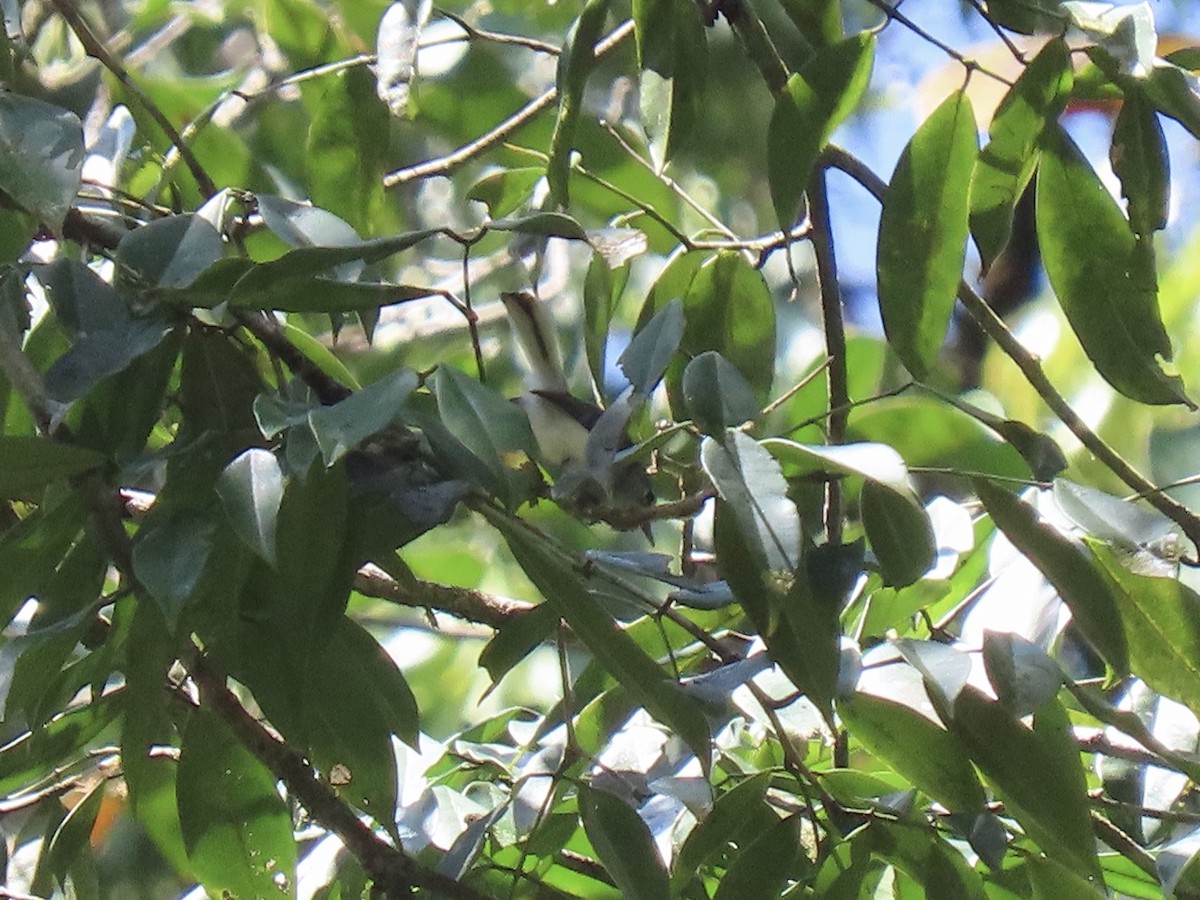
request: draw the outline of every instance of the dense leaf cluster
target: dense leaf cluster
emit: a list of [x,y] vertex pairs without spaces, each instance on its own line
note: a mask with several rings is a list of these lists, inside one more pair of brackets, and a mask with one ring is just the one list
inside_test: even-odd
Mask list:
[[[460,897],[1138,896],[1199,895],[1200,600],[1192,586],[1200,535],[1194,385],[1198,275],[1163,252],[1171,210],[1168,134],[1200,140],[1197,49],[1164,54],[1150,5],[994,0],[963,12],[999,51],[973,60],[883,0],[461,2],[79,3],[6,3],[0,102],[0,734],[0,879],[23,896]],[[943,51],[959,80],[927,105],[887,181],[835,141],[881,97],[877,57],[899,33]],[[588,427],[577,453],[551,456],[519,387],[500,295],[549,308],[576,397],[526,396],[581,415]],[[882,328],[856,330],[833,223],[862,214],[829,190],[836,171],[880,205],[871,294]],[[987,280],[1032,226],[1050,289],[1016,334],[1000,316]],[[1072,110],[1084,104],[1109,116],[1112,190],[1071,134]],[[972,323],[990,339],[981,390],[964,392],[955,336]],[[976,95],[985,79],[1004,86],[994,109]]]

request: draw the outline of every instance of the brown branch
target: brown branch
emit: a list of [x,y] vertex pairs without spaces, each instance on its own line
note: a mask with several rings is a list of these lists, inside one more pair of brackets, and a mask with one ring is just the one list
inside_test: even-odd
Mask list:
[[365,824],[352,809],[342,801],[333,788],[320,780],[300,753],[276,738],[248,712],[219,676],[199,656],[188,661],[187,668],[200,690],[201,702],[219,713],[241,743],[282,782],[312,817],[338,836],[370,876],[376,889],[389,898],[409,897],[412,887],[421,887],[447,897],[483,900],[484,896],[470,887],[419,865],[414,859],[385,841]]
[[361,594],[415,609],[429,609],[497,629],[512,621],[521,614],[533,609],[534,605],[523,601],[492,595],[473,589],[450,586],[426,581],[417,581],[411,585],[397,580],[369,562],[358,570],[353,583],[354,590]]
[[159,126],[167,137],[178,150],[203,195],[209,198],[218,192],[216,186],[190,149],[183,140],[179,132],[153,100],[137,84],[125,67],[110,54],[71,0],[51,0],[52,4],[82,44],[87,53],[112,73]]

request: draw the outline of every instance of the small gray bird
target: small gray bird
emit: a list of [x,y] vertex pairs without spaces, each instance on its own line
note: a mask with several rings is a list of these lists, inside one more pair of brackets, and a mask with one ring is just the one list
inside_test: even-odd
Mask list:
[[538,446],[540,461],[555,478],[553,495],[558,502],[582,516],[618,524],[654,503],[651,481],[643,466],[635,460],[620,457],[631,443],[625,428],[634,406],[628,397],[620,398],[606,410],[570,394],[553,322],[548,308],[529,292],[507,292],[501,294],[519,351],[524,361],[526,393],[516,400],[527,416]]

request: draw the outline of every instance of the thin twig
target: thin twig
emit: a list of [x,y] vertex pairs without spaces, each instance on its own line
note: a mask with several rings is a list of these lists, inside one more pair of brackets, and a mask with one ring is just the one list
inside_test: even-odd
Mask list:
[[982,66],[976,61],[964,55],[949,45],[934,36],[884,0],[867,0],[868,3],[883,12],[886,17],[899,23],[964,66],[969,71],[977,71],[1002,83],[1011,86],[1011,80]]
[[1024,53],[1012,40],[1001,26],[993,19],[981,0],[968,0],[973,9],[980,15],[1018,62],[1023,65],[1027,63]]
[[1154,857],[1129,836],[1109,820],[1094,810],[1090,815],[1093,829],[1098,839],[1127,859],[1140,869],[1156,879],[1159,875]]
[[137,84],[124,66],[111,55],[76,8],[72,0],[51,0],[53,6],[59,13],[82,44],[86,52],[112,73],[155,121],[182,156],[201,192],[207,198],[217,193],[217,187],[198,160],[183,140],[178,131],[157,105]]
[[[558,90],[556,86],[552,86],[530,101],[525,106],[483,135],[446,155],[394,171],[385,176],[383,182],[385,187],[390,188],[428,177],[448,175],[462,165],[500,144],[511,134],[558,100]],[[634,27],[632,21],[625,21],[595,46],[595,58],[599,60],[617,48],[633,34]]]

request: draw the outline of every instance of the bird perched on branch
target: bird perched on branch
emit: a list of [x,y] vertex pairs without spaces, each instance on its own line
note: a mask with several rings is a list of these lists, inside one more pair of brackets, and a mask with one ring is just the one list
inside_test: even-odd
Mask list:
[[526,392],[515,401],[526,414],[538,446],[539,462],[555,477],[552,495],[557,502],[583,518],[606,521],[619,526],[628,520],[630,512],[643,511],[654,503],[652,484],[642,463],[626,455],[631,443],[626,427],[637,401],[628,392],[606,409],[570,394],[553,321],[548,307],[529,292],[509,292],[501,294],[524,366]]

